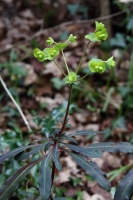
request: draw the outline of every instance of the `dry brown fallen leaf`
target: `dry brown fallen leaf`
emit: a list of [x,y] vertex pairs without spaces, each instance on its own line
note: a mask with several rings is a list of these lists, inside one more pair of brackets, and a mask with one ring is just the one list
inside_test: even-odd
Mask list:
[[24,85],[27,86],[31,84],[36,83],[38,79],[38,77],[34,71],[34,69],[31,65],[22,63],[22,65],[24,68],[25,70],[26,68],[27,74],[24,80]]
[[39,104],[46,103],[47,105],[47,109],[48,111],[52,111],[52,109],[58,106],[63,103],[65,99],[64,99],[63,95],[62,95],[58,93],[56,94],[54,99],[50,97],[40,97],[38,96],[35,98],[37,102],[41,103]]
[[43,74],[47,75],[48,74],[52,74],[54,76],[59,78],[60,76],[61,78],[62,73],[52,61],[50,63],[49,61],[46,65],[45,63],[45,67],[42,73]]
[[104,200],[106,199],[102,196],[98,194],[93,194],[95,195],[91,196],[85,191],[83,191],[83,200]]
[[65,183],[65,182],[69,181],[69,176],[70,178],[71,174],[75,175],[77,174],[79,170],[77,168],[77,164],[73,161],[71,157],[68,156],[60,159],[61,163],[64,162],[65,162],[66,166],[66,168],[64,167],[62,172],[59,172],[59,174],[57,178],[55,179],[55,183],[57,184],[61,183]]

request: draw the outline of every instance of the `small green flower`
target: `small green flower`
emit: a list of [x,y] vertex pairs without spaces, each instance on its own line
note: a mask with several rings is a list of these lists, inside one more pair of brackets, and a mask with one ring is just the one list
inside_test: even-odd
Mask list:
[[115,62],[113,56],[111,57],[106,61],[107,65],[110,69],[114,67],[116,63]]
[[34,49],[33,53],[34,57],[35,57],[41,62],[43,62],[45,59],[44,53],[40,50],[37,48],[35,49]]
[[108,36],[108,34],[105,28],[102,29],[98,31],[97,30],[95,34],[96,36],[99,41],[104,40],[106,40]]
[[50,37],[46,40],[46,42],[50,47],[53,43],[54,45],[54,40]]
[[95,21],[96,31],[100,31],[105,28],[105,25],[101,22],[99,22]]
[[66,76],[65,81],[66,84],[71,84],[77,81],[77,77],[76,73],[72,72],[69,72],[68,76]]
[[96,29],[94,33],[92,33],[92,32],[87,35],[85,35],[85,38],[91,41],[92,42],[98,42],[104,40],[106,40],[108,36],[108,34],[106,28],[105,28],[103,23],[100,22],[100,23],[96,21],[95,20]]
[[59,49],[55,46],[51,48],[46,48],[43,50],[44,56],[44,60],[53,60],[59,53]]
[[68,39],[68,41],[73,42],[71,43],[75,43],[77,38],[77,37],[72,34],[71,33]]
[[106,69],[106,66],[104,62],[100,59],[91,59],[88,64],[90,71],[93,72],[103,73]]

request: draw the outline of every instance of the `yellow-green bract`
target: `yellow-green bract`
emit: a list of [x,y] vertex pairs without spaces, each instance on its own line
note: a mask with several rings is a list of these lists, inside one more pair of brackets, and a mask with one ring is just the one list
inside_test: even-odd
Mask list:
[[106,66],[104,62],[100,59],[91,59],[88,64],[90,71],[93,72],[103,73],[106,69]]
[[95,21],[96,31],[100,31],[105,28],[104,24],[101,22]]
[[113,56],[111,57],[106,61],[107,65],[110,69],[114,67],[115,66],[115,62]]
[[97,30],[95,34],[96,36],[99,41],[104,40],[106,40],[108,36],[108,34],[105,28],[102,29],[98,31]]
[[53,43],[54,45],[54,40],[50,37],[48,37],[48,40],[47,38],[46,42],[50,47]]
[[51,48],[46,48],[43,50],[44,56],[44,60],[53,60],[59,53],[59,49],[55,46]]
[[77,37],[72,34],[71,33],[68,39],[68,41],[72,42],[73,43],[77,42],[76,41],[76,39]]
[[95,25],[96,27],[95,32],[92,33],[92,32],[87,35],[85,35],[85,38],[91,41],[92,42],[96,42],[100,41],[105,40],[107,39],[108,35],[107,31],[103,23],[101,21],[100,23],[96,21],[95,20]]
[[37,48],[35,48],[33,52],[34,56],[41,62],[43,62],[45,59],[44,53],[40,50]]
[[71,84],[77,81],[77,77],[76,73],[72,72],[69,72],[68,76],[66,76],[65,81],[66,84]]

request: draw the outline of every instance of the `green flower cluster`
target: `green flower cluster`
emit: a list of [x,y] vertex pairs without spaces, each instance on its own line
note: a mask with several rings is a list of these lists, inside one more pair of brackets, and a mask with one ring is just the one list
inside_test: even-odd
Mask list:
[[[40,49],[36,48],[33,53],[36,58],[41,62],[45,61],[46,60],[54,60],[55,64],[65,77],[65,83],[69,85],[72,84],[78,84],[78,80],[80,80],[84,78],[87,74],[83,77],[79,79],[78,72],[81,66],[82,62],[82,57],[84,57],[85,53],[84,51],[83,55],[84,56],[82,56],[78,66],[76,72],[69,71],[66,60],[64,55],[63,50],[68,46],[69,42],[74,43],[76,42],[77,37],[72,34],[70,34],[66,42],[62,43],[61,42],[57,43],[50,37],[46,40],[47,45],[52,46],[48,48],[45,48],[42,52]],[[106,69],[107,68],[112,68],[115,66],[115,62],[112,56],[106,61],[104,61],[100,59],[94,59],[96,58],[91,59],[88,63],[89,70],[94,73],[103,73]],[[89,41],[85,50],[85,52],[90,42],[97,42],[102,41],[107,39],[108,35],[105,26],[102,22],[97,22],[96,20],[95,25],[95,31],[90,33],[87,35],[85,35],[85,38]],[[61,51],[63,56],[64,61],[68,74],[68,76],[54,59],[56,59],[55,58]]]
[[106,61],[107,67],[111,68],[110,69],[114,67],[116,63],[115,62],[113,56],[111,57]]
[[88,63],[89,68],[91,72],[95,72],[102,73],[106,70],[106,67],[110,68],[110,69],[115,66],[115,62],[113,58],[113,56],[106,61],[104,61],[100,59],[91,59]]
[[46,40],[46,43],[50,46],[54,44],[54,40],[50,37]]
[[89,66],[90,71],[93,72],[103,73],[106,69],[106,66],[104,62],[100,59],[91,59],[88,64]]
[[72,42],[70,43],[75,43],[77,38],[77,37],[72,34],[71,33],[68,39],[68,41]]
[[96,21],[95,24],[96,27],[95,32],[92,33],[92,32],[85,36],[85,38],[91,41],[92,42],[96,42],[100,41],[105,40],[107,39],[108,35],[107,31],[103,23],[101,21],[100,23]]
[[41,62],[45,61],[44,60],[44,56],[45,57],[43,52],[37,48],[36,49],[35,48],[33,52],[34,56],[35,57]]
[[65,77],[65,84],[71,84],[77,81],[77,74],[73,72],[69,72],[68,74],[69,75]]

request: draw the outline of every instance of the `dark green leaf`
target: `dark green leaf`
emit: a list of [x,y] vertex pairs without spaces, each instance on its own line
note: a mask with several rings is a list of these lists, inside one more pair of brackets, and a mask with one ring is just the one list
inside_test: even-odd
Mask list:
[[[56,108],[54,108],[51,114],[53,119],[55,120],[59,120],[58,121],[64,116],[67,106],[67,101],[64,101],[62,105]],[[69,113],[73,112],[72,111],[76,106],[73,104],[70,105]]]
[[27,74],[27,69],[26,71],[22,65],[20,65],[14,64],[11,68],[12,73],[11,71],[12,74],[20,77],[21,76],[26,76]]
[[130,200],[130,199],[133,194],[133,169],[131,169],[122,180],[118,186],[116,190],[115,197],[114,195],[114,200]]
[[88,146],[87,149],[91,149],[93,148],[94,150],[103,151],[113,152],[117,153],[121,152],[132,153],[133,151],[133,145],[127,142],[116,143],[112,142],[103,142],[101,143],[95,143]]
[[69,198],[61,197],[56,197],[58,198],[54,198],[54,200],[67,200]]
[[83,156],[70,152],[68,152],[71,156],[85,171],[95,180],[102,186],[105,190],[110,191],[111,187],[111,186],[108,180],[105,178],[106,176],[102,170],[95,164],[97,163],[92,162],[88,162],[87,159],[86,160]]
[[47,143],[44,150],[45,150],[45,153],[53,143],[52,139],[51,141]]
[[133,28],[133,15],[131,15],[127,25],[127,29],[130,30],[132,30]]
[[23,160],[27,158],[31,155],[36,153],[40,150],[45,148],[47,144],[48,146],[49,142],[42,144],[38,146],[31,151],[27,153],[23,153],[19,155],[17,155],[16,159],[19,160]]
[[102,153],[92,148],[93,149],[90,149],[78,146],[77,145],[65,144],[65,145],[71,149],[76,152],[78,152],[84,155],[95,158],[98,158],[102,156]]
[[122,116],[118,117],[113,123],[113,128],[121,128],[127,130],[126,125],[126,121],[124,117]]
[[35,147],[39,145],[29,145],[29,146],[17,148],[13,150],[12,150],[5,154],[0,156],[0,163],[1,163],[6,159],[12,156],[15,156],[19,153],[29,148]]
[[78,3],[73,3],[75,4],[69,4],[68,3],[67,8],[72,15],[76,14],[76,13],[78,10],[80,6]]
[[69,135],[63,134],[62,135],[60,138],[62,140],[67,140],[72,142],[73,143],[78,144],[76,140],[74,138],[67,136]]
[[57,143],[54,149],[53,156],[53,160],[57,169],[60,171],[62,171],[62,166],[59,160],[58,155],[58,146]]
[[[42,121],[41,126],[42,124],[42,133],[43,133],[47,136],[45,137],[49,137],[50,134],[53,133],[55,127],[57,122],[58,121],[64,116],[67,106],[67,102],[65,101],[62,105],[58,107],[53,109],[51,113],[51,115],[47,115]],[[77,107],[73,104],[71,104],[70,107],[69,112],[72,112],[73,108]]]
[[65,85],[64,81],[61,80],[57,77],[55,77],[51,79],[51,83],[52,82],[55,89],[59,90]]
[[49,152],[44,158],[42,161],[40,170],[40,174],[39,183],[40,187],[39,187],[41,198],[44,200],[48,200],[48,198],[50,194],[52,180],[51,179],[51,174],[50,170],[49,163],[48,163],[51,156],[51,152]]
[[9,198],[11,195],[12,197],[12,195],[18,186],[22,181],[24,178],[35,165],[43,159],[41,158],[28,164],[21,168],[6,180],[4,184],[0,187],[0,200],[5,200]]
[[115,37],[111,39],[110,40],[110,44],[112,47],[116,46],[124,48],[127,46],[125,40],[125,36],[124,35],[120,33],[116,33]]
[[49,115],[47,116],[43,119],[41,124],[42,126],[42,130],[41,130],[43,134],[45,134],[47,138],[49,137],[50,133],[52,133],[56,125],[56,123],[55,119],[54,119],[50,116]]
[[[103,132],[101,131],[90,131],[83,130],[79,131],[73,134],[73,135],[77,135],[88,136],[93,136],[100,133],[101,134],[102,133],[103,135]],[[72,135],[71,133],[70,135]]]

